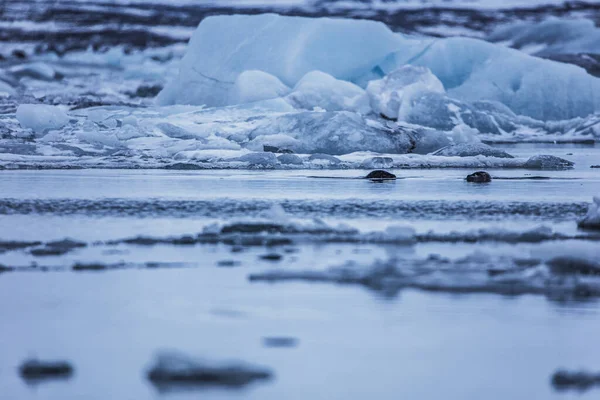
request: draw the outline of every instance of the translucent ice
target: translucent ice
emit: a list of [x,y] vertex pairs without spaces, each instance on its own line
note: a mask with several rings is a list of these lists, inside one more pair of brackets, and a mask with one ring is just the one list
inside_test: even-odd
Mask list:
[[367,89],[372,109],[377,113],[381,114],[388,118],[405,120],[410,110],[413,97],[422,92],[427,92],[444,93],[444,86],[427,68],[408,65],[406,65],[394,71],[393,71],[380,80],[376,80],[369,82]]
[[58,107],[54,106],[39,104],[20,104],[16,112],[16,117],[22,127],[28,129],[32,129],[36,134],[40,134],[48,130],[58,129],[66,125],[69,121],[69,117],[63,110]]
[[306,73],[316,70],[327,73],[338,79],[351,81],[360,77],[374,67],[390,53],[398,49],[403,38],[391,32],[384,24],[368,21],[321,18],[282,17],[272,13],[254,16],[242,15],[208,17],[203,20],[191,38],[186,55],[182,60],[178,78],[168,84],[158,98],[159,104],[205,104],[209,106],[219,106],[228,104],[229,93],[239,74],[247,70],[260,70],[275,76],[288,86],[294,86]]
[[417,54],[400,50],[389,57],[382,65],[382,72],[388,73],[400,66],[406,64],[418,65],[428,67],[443,84],[449,96],[464,101],[493,100],[504,104],[516,113],[542,120],[556,120],[588,115],[600,110],[600,79],[593,77],[578,67],[536,58],[515,50],[475,39],[457,37],[433,41],[424,42],[421,51]]
[[343,111],[341,110],[356,111],[366,115],[371,111],[368,98],[364,90],[351,82],[336,79],[330,75],[319,71],[314,71],[308,73],[297,83],[288,99],[294,106],[310,110],[316,107],[329,111]]
[[545,56],[555,54],[600,53],[600,30],[592,20],[580,18],[576,19],[567,19],[551,18],[540,23],[522,22],[517,22],[500,27],[490,34],[487,39],[494,42],[502,42],[527,53]]
[[236,79],[231,93],[230,104],[239,104],[271,99],[283,96],[289,92],[289,88],[280,81],[277,77],[261,71],[255,70],[243,71]]

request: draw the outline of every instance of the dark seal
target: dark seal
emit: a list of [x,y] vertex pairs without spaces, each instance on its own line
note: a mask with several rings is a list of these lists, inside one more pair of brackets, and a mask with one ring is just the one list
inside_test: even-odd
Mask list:
[[491,182],[492,178],[491,177],[487,172],[483,171],[478,171],[476,172],[471,174],[466,177],[467,182],[478,183],[486,183]]
[[376,170],[371,172],[364,178],[367,179],[379,181],[386,180],[395,180],[397,176],[393,174],[383,170]]

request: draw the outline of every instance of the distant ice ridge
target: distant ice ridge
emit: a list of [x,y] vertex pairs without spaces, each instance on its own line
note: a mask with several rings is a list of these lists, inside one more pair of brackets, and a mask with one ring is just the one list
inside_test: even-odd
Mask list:
[[[335,79],[352,82],[364,89],[370,81],[383,78],[406,64],[428,68],[439,80],[450,98],[469,103],[485,100],[501,103],[517,114],[545,121],[584,117],[600,110],[600,80],[589,75],[581,68],[540,59],[500,46],[477,40],[464,38],[435,39],[415,39],[391,32],[385,25],[377,22],[322,18],[285,17],[272,14],[254,16],[217,16],[204,19],[192,37],[186,54],[182,61],[178,77],[170,82],[158,97],[158,104],[191,104],[213,106],[230,105],[235,97],[230,94],[238,89],[238,76],[248,70],[258,70],[271,75],[288,87],[294,87],[306,74],[316,70],[330,75]],[[434,87],[430,84],[421,87],[420,92],[444,93],[438,86]]]
[[592,20],[580,18],[574,19],[550,18],[539,23],[519,22],[499,27],[486,38],[494,42],[499,42],[527,53],[542,56],[548,56],[558,54],[572,54],[585,53],[600,54],[600,30]]

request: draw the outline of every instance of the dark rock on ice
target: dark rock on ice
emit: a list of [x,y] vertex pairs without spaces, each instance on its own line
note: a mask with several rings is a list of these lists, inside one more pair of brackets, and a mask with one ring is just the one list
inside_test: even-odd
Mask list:
[[130,97],[134,97],[145,98],[154,97],[162,90],[162,86],[158,84],[154,84],[156,85],[141,85],[137,88],[135,93]]
[[282,255],[281,255],[277,253],[268,253],[270,254],[265,254],[260,256],[261,259],[269,261],[278,261],[282,259]]
[[279,156],[278,155],[277,159],[281,164],[290,165],[302,165],[303,163],[302,159],[298,156],[293,154],[283,154]]
[[369,174],[365,176],[365,179],[375,180],[379,181],[380,180],[395,180],[397,176],[393,174],[383,170],[376,170],[369,173]]
[[285,154],[292,154],[295,152],[289,149],[283,149],[276,146],[267,145],[263,145],[263,151],[266,152],[276,153]]
[[547,155],[538,155],[530,157],[524,165],[524,168],[530,169],[545,170],[558,170],[569,169],[573,167],[574,163],[570,161],[554,156]]
[[155,385],[159,387],[196,386],[216,385],[237,387],[246,385],[255,380],[264,380],[272,377],[272,372],[266,368],[239,362],[217,362],[193,359],[178,353],[160,353],[147,373],[147,378]]
[[20,49],[16,49],[12,51],[12,56],[18,59],[26,59],[27,57],[27,56],[26,52]]
[[477,172],[470,174],[466,177],[466,181],[468,182],[477,183],[487,183],[492,181],[490,174],[484,171],[477,171]]
[[298,339],[291,337],[264,337],[263,340],[263,345],[266,347],[276,347],[281,348],[285,347],[287,348],[292,347],[296,347],[298,343]]
[[74,368],[66,361],[43,361],[35,359],[31,359],[24,362],[19,368],[19,372],[22,378],[26,379],[37,380],[59,378],[68,378],[73,374]]
[[460,144],[445,147],[433,153],[434,156],[445,156],[450,157],[454,156],[463,157],[478,156],[480,155],[488,157],[507,158],[514,158],[513,156],[500,149],[498,149],[482,143],[464,143]]
[[572,388],[579,390],[586,390],[592,387],[600,384],[600,373],[596,373],[596,374],[583,371],[579,371],[575,372],[563,370],[559,370],[553,374],[551,381],[553,386],[559,390]]

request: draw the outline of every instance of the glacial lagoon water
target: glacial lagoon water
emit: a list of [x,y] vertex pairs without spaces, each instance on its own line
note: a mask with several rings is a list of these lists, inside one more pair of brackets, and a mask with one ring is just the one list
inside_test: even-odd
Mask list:
[[[30,247],[0,252],[0,264],[13,269],[0,274],[0,314],[3,320],[0,341],[0,390],[6,399],[176,399],[209,398],[299,399],[428,398],[494,399],[593,399],[598,391],[562,391],[551,386],[550,378],[558,368],[599,370],[600,350],[593,337],[600,328],[600,308],[595,296],[582,298],[534,293],[517,295],[430,290],[407,287],[390,294],[358,285],[300,281],[266,282],[249,281],[249,276],[267,271],[323,271],[352,260],[364,266],[379,260],[398,259],[407,265],[435,254],[460,269],[460,258],[486,255],[502,270],[504,258],[532,259],[555,253],[577,255],[586,254],[591,260],[600,261],[598,240],[593,232],[578,231],[576,223],[600,187],[600,170],[590,168],[600,157],[598,146],[521,144],[501,147],[519,158],[541,153],[557,155],[575,162],[575,169],[560,171],[491,169],[492,183],[479,185],[463,181],[470,169],[392,170],[401,180],[379,183],[357,178],[366,175],[364,170],[247,171],[81,170],[0,171],[0,240],[46,242],[68,238],[86,244],[62,255],[36,256]],[[246,360],[270,368],[273,378],[240,388],[205,387],[199,390],[163,390],[152,385],[144,376],[157,350],[174,349],[196,357]],[[306,224],[316,218],[335,231],[327,237],[311,232],[280,243],[239,245],[225,240],[184,245],[170,242],[147,245],[118,241],[139,236],[165,238],[197,234],[216,222],[222,226],[242,221]],[[24,382],[16,371],[22,360],[31,357],[68,359],[76,369],[69,381]],[[411,242],[379,242],[360,238],[396,225],[412,227],[419,238]],[[495,231],[523,232],[544,226],[567,238],[511,241]],[[424,240],[428,231],[438,234],[474,232],[475,240]],[[266,347],[263,340],[270,337],[294,338],[294,346],[279,348]],[[356,229],[358,240],[334,240],[336,230]],[[75,271],[72,266],[94,263],[107,267],[98,271]],[[281,260],[263,259],[264,254],[280,254]],[[498,179],[536,176],[549,179]]]

